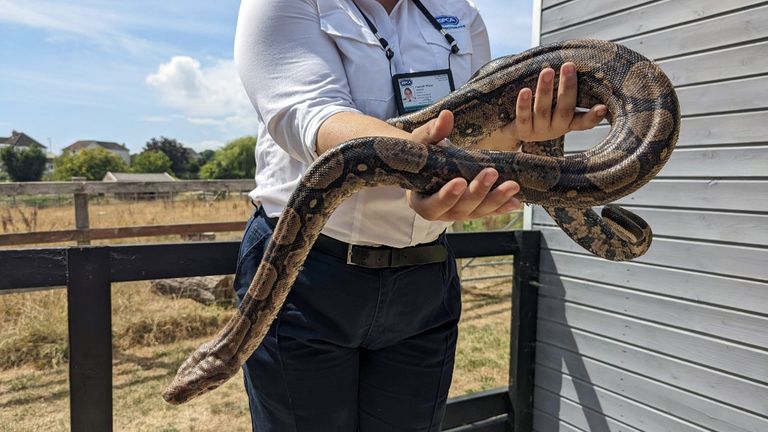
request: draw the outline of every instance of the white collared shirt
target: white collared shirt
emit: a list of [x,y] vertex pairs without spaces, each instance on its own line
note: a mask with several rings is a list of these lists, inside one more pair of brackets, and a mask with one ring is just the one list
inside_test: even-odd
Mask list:
[[[306,169],[317,157],[315,150],[317,132],[322,122],[332,115],[344,111],[358,112],[382,119],[394,117],[397,113],[388,62],[381,46],[351,0],[242,0],[235,42],[235,60],[243,83],[259,119],[256,153],[256,187],[249,195],[261,203],[269,216],[279,216]],[[324,234],[349,243],[401,247],[433,241],[450,224],[424,220],[407,205],[404,189],[388,186],[363,189],[343,202],[323,229]],[[444,69],[448,67],[449,46],[443,35],[434,28],[410,0],[400,0],[390,14],[375,0],[357,0],[357,4],[374,24],[393,50],[392,74]],[[486,28],[474,5],[467,0],[422,0],[434,17],[450,17],[445,28],[457,41],[461,52],[451,57],[450,64],[456,86],[464,84],[475,70],[491,59]]]

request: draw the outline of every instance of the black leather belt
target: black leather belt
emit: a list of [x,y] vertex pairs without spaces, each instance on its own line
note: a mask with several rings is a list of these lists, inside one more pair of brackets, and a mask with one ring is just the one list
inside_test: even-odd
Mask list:
[[[325,235],[321,234],[313,246],[313,250],[344,260],[347,264],[370,268],[390,268],[441,262],[443,262],[448,258],[448,252],[445,246],[438,241],[402,248],[396,248],[385,246],[365,246],[346,243]],[[273,230],[278,223],[278,218],[268,217],[260,205],[259,212]]]

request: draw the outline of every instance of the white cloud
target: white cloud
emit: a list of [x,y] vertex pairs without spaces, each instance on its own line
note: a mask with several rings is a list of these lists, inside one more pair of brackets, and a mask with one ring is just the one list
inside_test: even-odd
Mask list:
[[211,66],[203,67],[198,60],[188,56],[175,56],[167,63],[159,65],[157,72],[147,76],[146,83],[155,89],[166,106],[177,110],[187,117],[187,121],[196,125],[217,126],[224,132],[232,134],[240,134],[255,133],[255,116],[253,108],[241,84],[233,60],[217,60]]
[[26,0],[22,1],[0,0],[0,22],[10,23],[43,30],[50,33],[49,40],[55,42],[77,39],[84,40],[105,48],[120,48],[135,55],[144,56],[148,53],[161,54],[176,51],[169,44],[158,42],[157,38],[149,39],[138,34],[146,34],[148,30],[159,30],[165,32],[175,32],[196,35],[231,35],[234,29],[231,25],[199,19],[194,13],[186,15],[175,6],[149,1],[110,2],[87,0]]
[[56,41],[74,37],[80,39],[84,39],[101,46],[108,48],[118,47],[137,55],[161,51],[162,45],[131,34],[128,28],[139,24],[134,18],[120,11],[110,10],[101,5],[73,4],[59,1],[29,0],[23,2],[8,0],[0,0],[0,22],[6,22],[49,31],[53,35],[52,40]]
[[205,140],[195,144],[191,144],[190,147],[196,151],[201,152],[205,150],[216,150],[224,146],[224,142],[219,141],[215,140]]

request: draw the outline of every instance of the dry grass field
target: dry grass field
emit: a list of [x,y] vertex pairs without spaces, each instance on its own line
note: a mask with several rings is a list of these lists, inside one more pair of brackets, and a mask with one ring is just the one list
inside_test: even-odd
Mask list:
[[[233,313],[229,307],[205,306],[191,300],[162,297],[152,290],[148,282],[115,283],[112,288],[113,340],[114,427],[118,431],[207,431],[222,430],[249,431],[247,404],[240,374],[215,392],[178,407],[165,404],[159,396],[163,388],[173,376],[178,365],[194,348],[215,332]],[[51,431],[69,431],[69,407],[66,358],[67,354],[66,299],[64,290],[0,295],[0,432],[40,430]],[[506,385],[508,364],[511,280],[507,278],[465,283],[463,289],[463,314],[460,326],[460,338],[451,396],[455,396]],[[225,200],[210,202],[187,200],[172,202],[107,202],[91,204],[91,226],[98,227],[215,221],[246,220],[252,209],[244,197],[232,197]],[[74,224],[71,206],[55,206],[44,208],[0,208],[0,232],[24,232],[25,223],[33,224],[37,231],[71,228]],[[464,277],[480,274],[512,272],[510,265],[466,269]],[[178,241],[178,238],[128,239],[121,241]],[[218,234],[217,239],[237,239],[240,233]]]
[[[89,207],[89,225],[93,228],[101,228],[146,225],[160,225],[184,223],[238,221],[246,221],[250,216],[253,209],[247,196],[233,195],[225,199],[209,200],[198,199],[198,195],[180,195],[175,200],[139,201],[127,201],[99,198],[92,198]],[[12,205],[0,203],[0,234],[75,229],[74,208],[69,197],[64,197],[60,205]],[[94,244],[121,243],[134,243],[156,241],[179,241],[177,236],[173,238],[135,238],[95,241]],[[241,233],[219,233],[216,239],[238,239]]]

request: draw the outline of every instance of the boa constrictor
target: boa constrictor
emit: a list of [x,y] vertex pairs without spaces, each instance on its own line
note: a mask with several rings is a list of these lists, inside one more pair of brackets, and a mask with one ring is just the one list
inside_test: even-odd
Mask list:
[[[322,155],[308,170],[282,214],[254,278],[235,316],[211,341],[202,345],[180,366],[177,375],[162,397],[170,403],[181,403],[217,387],[233,375],[259,345],[282,306],[307,255],[329,216],[345,198],[366,186],[393,185],[430,194],[457,176],[470,180],[484,168],[493,166],[500,174],[498,181],[513,180],[520,184],[519,200],[542,205],[569,236],[594,254],[612,260],[630,259],[645,253],[651,242],[651,230],[641,218],[616,206],[605,206],[601,218],[589,208],[609,203],[638,189],[658,173],[671,154],[679,132],[679,105],[672,85],[658,66],[634,51],[609,42],[593,40],[573,40],[532,49],[519,55],[495,59],[480,69],[467,84],[428,108],[388,121],[397,127],[410,131],[436,117],[442,109],[454,111],[456,127],[449,138],[453,145],[427,146],[400,139],[373,137],[354,139]],[[479,151],[471,146],[514,118],[516,97],[521,88],[535,88],[539,71],[548,66],[557,70],[564,62],[575,62],[578,75],[578,106],[589,107],[601,102],[607,106],[611,129],[604,141],[587,151],[563,156],[562,139],[544,143],[524,143],[523,152]]]

